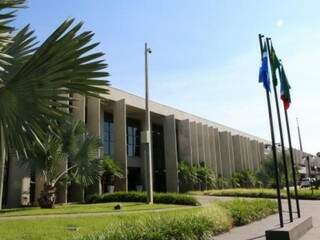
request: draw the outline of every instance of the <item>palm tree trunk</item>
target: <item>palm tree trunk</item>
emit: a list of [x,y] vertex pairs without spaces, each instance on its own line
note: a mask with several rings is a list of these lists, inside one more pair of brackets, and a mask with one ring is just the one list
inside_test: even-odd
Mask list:
[[84,203],[85,203],[85,188],[83,185],[81,188],[82,193],[81,198],[82,196],[81,202]]
[[3,191],[4,180],[5,168],[6,153],[5,149],[4,132],[3,127],[4,126],[0,125],[0,209],[2,209]]

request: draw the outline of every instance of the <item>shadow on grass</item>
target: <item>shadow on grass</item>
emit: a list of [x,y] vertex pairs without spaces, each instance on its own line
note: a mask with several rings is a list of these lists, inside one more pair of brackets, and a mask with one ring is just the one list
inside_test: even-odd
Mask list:
[[23,212],[31,210],[38,209],[34,207],[22,207],[20,208],[14,208],[4,209],[0,210],[0,215],[3,214],[15,212]]

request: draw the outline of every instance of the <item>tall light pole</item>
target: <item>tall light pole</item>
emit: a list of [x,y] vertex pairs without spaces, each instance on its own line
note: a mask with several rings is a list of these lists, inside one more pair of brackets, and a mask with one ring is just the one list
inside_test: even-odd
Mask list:
[[306,157],[306,160],[304,160],[308,163],[304,165],[306,165],[306,171],[307,177],[311,177],[310,174],[311,176],[310,163],[309,156],[305,156],[304,155],[302,144],[300,129],[299,124],[298,118],[296,118],[297,123],[297,127],[299,142],[300,150],[302,153],[302,159],[304,159],[304,157]]
[[146,163],[147,185],[147,201],[149,204],[153,204],[153,176],[152,171],[153,173],[152,161],[151,140],[151,131],[149,103],[149,95],[148,74],[148,55],[152,52],[150,48],[149,49],[146,42],[145,44],[145,52],[144,50],[145,58],[145,130],[143,138],[143,142],[145,145],[145,159]]

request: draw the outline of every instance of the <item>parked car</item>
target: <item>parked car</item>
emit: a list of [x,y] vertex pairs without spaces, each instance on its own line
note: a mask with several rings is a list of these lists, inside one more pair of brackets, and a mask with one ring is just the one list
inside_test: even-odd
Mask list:
[[301,188],[307,187],[311,187],[312,183],[314,180],[313,178],[303,178],[300,185]]

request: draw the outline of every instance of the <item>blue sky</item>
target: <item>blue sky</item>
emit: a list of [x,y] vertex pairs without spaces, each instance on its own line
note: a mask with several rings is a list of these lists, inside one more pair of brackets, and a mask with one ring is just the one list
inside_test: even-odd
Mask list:
[[72,17],[85,22],[84,29],[95,31],[94,41],[102,42],[98,49],[105,52],[110,74],[109,80],[113,86],[139,95],[143,94],[144,69],[143,48],[146,40],[153,50],[150,60],[151,99],[187,111],[212,120],[256,135],[268,139],[270,138],[263,87],[257,83],[259,62],[259,50],[257,34],[263,33],[272,37],[277,54],[282,58],[292,89],[292,106],[289,112],[293,134],[293,143],[298,148],[298,141],[295,128],[295,116],[299,117],[302,133],[304,150],[313,153],[320,151],[318,143],[320,118],[319,107],[319,84],[320,75],[318,63],[320,58],[320,47],[319,16],[320,2],[316,0],[311,1],[289,0],[278,1],[234,0],[188,0],[135,0],[57,0],[53,1],[33,0],[28,2],[29,8],[19,11],[16,27],[21,27],[29,23],[34,28],[39,40],[43,40],[66,18]]

